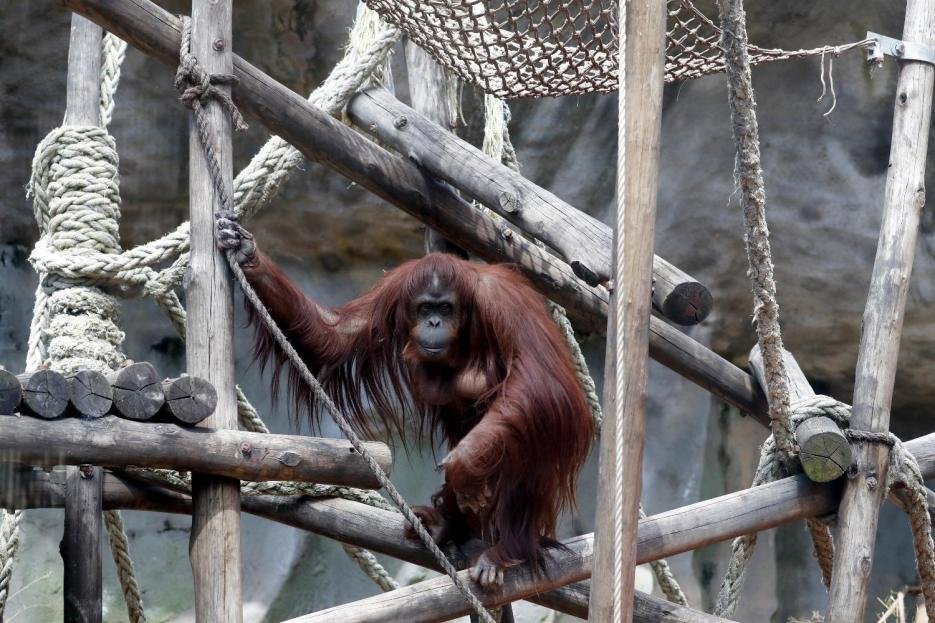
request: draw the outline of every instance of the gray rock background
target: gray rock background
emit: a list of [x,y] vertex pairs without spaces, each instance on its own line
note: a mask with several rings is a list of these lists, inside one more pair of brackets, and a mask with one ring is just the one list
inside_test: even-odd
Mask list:
[[[876,244],[890,139],[895,64],[870,74],[857,51],[834,60],[837,109],[825,119],[828,102],[815,103],[820,87],[818,58],[772,64],[754,70],[773,246],[786,344],[819,390],[850,402],[861,317]],[[716,312],[692,335],[742,366],[753,340],[739,209],[731,188],[732,153],[723,76],[714,76],[666,88],[656,251],[705,282],[716,296]],[[25,258],[38,233],[24,191],[35,144],[62,120],[69,16],[48,0],[0,4],[0,363],[16,371],[23,366],[35,277]],[[306,292],[326,303],[339,303],[364,290],[382,270],[421,253],[421,225],[320,165],[309,163],[250,227]],[[748,486],[765,431],[659,365],[652,364],[643,500],[650,514]],[[123,204],[122,243],[128,248],[160,235],[184,220],[187,210],[187,118],[176,101],[170,71],[130,49],[111,130],[120,148]],[[512,103],[512,132],[526,176],[605,221],[613,206],[616,98],[607,95]],[[274,621],[369,595],[377,591],[334,543],[246,516],[243,541],[248,621]],[[278,0],[236,3],[235,46],[237,52],[301,94],[317,86],[341,54],[354,4],[332,0]],[[750,4],[750,40],[762,46],[792,49],[859,40],[868,29],[899,37],[904,4],[857,0],[793,1]],[[925,210],[907,311],[894,406],[893,429],[906,439],[932,430],[926,408],[935,396],[932,382],[935,222]],[[802,524],[763,533],[737,620],[778,622],[823,608],[825,600]],[[192,596],[187,518],[126,512],[133,553],[151,621],[190,621]],[[7,620],[52,621],[61,619],[60,511],[28,512]],[[170,326],[149,301],[128,301],[123,309],[129,356],[152,361],[167,375],[181,372],[185,355]],[[883,509],[872,588],[877,596],[915,581],[908,526],[896,510]],[[694,605],[710,610],[724,568],[727,543],[675,557],[673,565]],[[271,407],[265,382],[249,364],[249,334],[241,329],[237,342],[237,377],[276,431],[292,431],[286,414]],[[425,500],[436,484],[430,451],[397,457],[394,478],[410,500]],[[580,511],[564,523],[566,535],[592,529],[596,464],[582,474]],[[113,568],[108,562],[105,581],[106,621],[127,620]],[[267,137],[256,122],[236,143],[235,168],[240,169]],[[603,344],[592,338],[584,346],[593,370],[602,370]],[[406,100],[406,78],[398,55],[394,66],[399,97]],[[561,620],[523,606],[523,621]],[[187,10],[184,2],[162,2],[175,13]],[[477,134],[478,120],[471,115],[467,135]]]

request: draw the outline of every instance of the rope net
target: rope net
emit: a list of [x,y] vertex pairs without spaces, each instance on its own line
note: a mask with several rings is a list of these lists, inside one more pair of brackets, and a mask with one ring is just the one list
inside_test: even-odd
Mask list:
[[[500,98],[559,96],[615,91],[617,87],[617,2],[613,0],[366,0],[367,5],[461,78]],[[665,73],[666,82],[690,79],[724,71],[720,28],[689,0],[667,0],[669,25],[667,35]],[[771,49],[749,46],[750,61],[752,65],[831,52],[835,54],[868,43],[860,41],[844,45],[795,50]]]

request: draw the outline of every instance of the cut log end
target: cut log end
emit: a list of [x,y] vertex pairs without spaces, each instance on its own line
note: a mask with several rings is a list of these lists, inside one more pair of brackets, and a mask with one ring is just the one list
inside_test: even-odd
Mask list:
[[22,408],[25,412],[46,419],[54,419],[62,416],[65,412],[69,403],[69,394],[68,381],[60,373],[49,370],[41,370],[32,373],[22,374],[18,378],[23,388]]
[[842,476],[851,464],[852,456],[850,445],[834,421],[826,417],[817,417],[804,421],[796,431],[796,437],[800,450],[800,461],[807,476],[814,482],[830,482]]
[[69,379],[70,401],[79,414],[87,418],[98,418],[107,414],[113,406],[113,395],[111,386],[107,379],[102,373],[90,370],[81,370]]
[[113,398],[114,406],[120,415],[129,419],[140,420],[146,420],[151,418],[162,408],[165,401],[165,396],[161,380],[155,368],[149,362],[138,362],[124,368],[117,372],[109,378],[113,387]]
[[185,376],[175,379],[169,379],[164,382],[165,401],[165,408],[173,417],[186,424],[196,424],[202,421],[212,414],[217,406],[218,396],[214,387],[207,381],[199,377],[189,376]]
[[659,305],[660,310],[665,317],[679,325],[688,326],[699,323],[707,318],[713,306],[713,297],[708,289],[702,284],[694,281],[677,284]]
[[15,413],[19,406],[23,396],[22,386],[19,379],[12,373],[4,369],[0,369],[0,415],[9,415]]

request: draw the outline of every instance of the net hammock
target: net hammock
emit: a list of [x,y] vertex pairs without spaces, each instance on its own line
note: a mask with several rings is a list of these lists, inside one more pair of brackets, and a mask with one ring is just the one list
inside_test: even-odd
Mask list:
[[[500,98],[559,96],[607,92],[617,90],[617,2],[613,0],[366,0],[368,6],[401,30],[414,42],[463,79]],[[667,0],[668,16],[665,74],[666,82],[686,80],[724,71],[720,28],[689,0]],[[843,51],[867,43],[861,41],[841,46],[794,50],[770,49],[749,45],[750,62],[754,65],[774,61]]]

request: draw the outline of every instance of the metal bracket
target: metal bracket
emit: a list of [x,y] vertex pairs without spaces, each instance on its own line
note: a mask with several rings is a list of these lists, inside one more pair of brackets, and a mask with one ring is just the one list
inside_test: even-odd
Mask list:
[[935,48],[912,42],[905,42],[868,31],[866,38],[874,41],[867,51],[867,61],[877,65],[882,65],[885,54],[899,59],[924,62],[935,65]]

